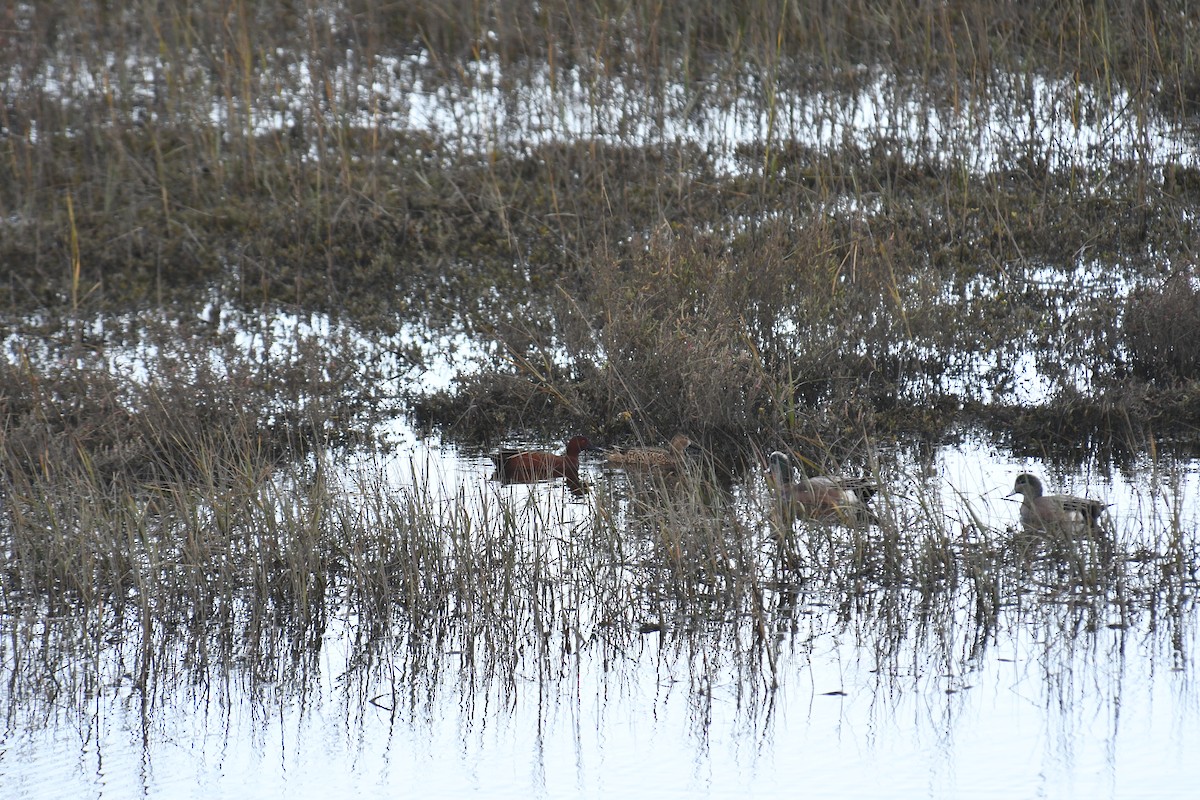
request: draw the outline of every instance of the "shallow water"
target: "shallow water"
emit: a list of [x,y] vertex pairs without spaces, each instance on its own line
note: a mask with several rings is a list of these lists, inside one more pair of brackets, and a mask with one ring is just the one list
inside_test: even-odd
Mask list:
[[97,796],[318,797],[348,793],[382,797],[405,791],[449,797],[480,791],[490,796],[794,796],[798,786],[817,797],[1078,797],[1175,796],[1194,776],[1193,754],[1199,732],[1191,681],[1170,668],[1171,656],[1127,641],[1125,658],[1113,661],[1122,633],[1103,633],[1093,650],[1048,654],[1038,632],[1017,626],[969,676],[944,676],[936,664],[914,663],[908,691],[885,692],[849,637],[821,633],[809,654],[783,663],[781,689],[748,699],[724,675],[712,675],[711,698],[689,691],[685,667],[661,666],[662,649],[651,641],[638,661],[606,673],[589,658],[555,684],[522,683],[511,706],[473,711],[460,686],[449,685],[415,714],[363,706],[329,679],[303,699],[275,697],[252,701],[238,693],[209,703],[181,692],[149,721],[141,720],[136,699],[116,692],[96,702],[96,717],[80,726],[7,734],[4,776],[7,797]]
[[[571,650],[540,659],[535,635],[516,654],[484,654],[470,667],[453,642],[442,647],[434,673],[413,674],[400,641],[377,648],[364,661],[357,620],[345,607],[333,609],[318,652],[301,667],[272,674],[234,664],[227,673],[167,673],[159,676],[146,704],[115,658],[129,656],[111,642],[63,671],[93,670],[100,682],[95,693],[22,704],[2,680],[7,712],[0,768],[4,797],[323,797],[346,794],[381,797],[414,790],[426,796],[791,796],[868,797],[1169,797],[1192,783],[1200,731],[1195,678],[1196,623],[1190,598],[1177,598],[1154,614],[1110,608],[1036,599],[1002,608],[993,627],[980,628],[961,594],[946,594],[946,605],[924,618],[901,604],[898,628],[882,593],[848,616],[818,588],[802,592],[793,611],[781,613],[772,655],[730,643],[746,626],[735,620],[698,636],[671,629],[605,640],[606,628],[591,626]],[[554,484],[504,487],[489,481],[490,461],[411,436],[392,453],[342,463],[347,481],[384,479],[397,492],[423,484],[447,502],[459,496],[479,515],[495,504],[529,510],[528,526],[586,539],[599,492],[623,477],[588,464],[594,494],[578,502]],[[1154,543],[1178,519],[1195,548],[1199,465],[1190,461],[1153,473],[1152,464],[1137,470],[1137,485],[1122,474],[1055,476],[1055,483],[1111,500],[1117,541]],[[974,443],[940,449],[921,469],[950,515],[969,505],[990,524],[984,536],[1004,537],[1017,507],[1002,500],[1018,471],[1043,468]],[[734,489],[736,509],[752,508],[760,482],[753,474]],[[918,466],[900,459],[898,472],[918,473]],[[1160,484],[1140,482],[1150,473],[1163,477]]]

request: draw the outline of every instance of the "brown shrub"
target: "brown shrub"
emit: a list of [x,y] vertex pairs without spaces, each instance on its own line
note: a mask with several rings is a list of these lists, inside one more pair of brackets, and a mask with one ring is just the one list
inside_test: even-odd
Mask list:
[[1193,267],[1176,273],[1159,286],[1140,288],[1131,293],[1125,312],[1123,334],[1131,366],[1138,376],[1150,381],[1163,382],[1190,381],[1200,379],[1200,301],[1199,277]]

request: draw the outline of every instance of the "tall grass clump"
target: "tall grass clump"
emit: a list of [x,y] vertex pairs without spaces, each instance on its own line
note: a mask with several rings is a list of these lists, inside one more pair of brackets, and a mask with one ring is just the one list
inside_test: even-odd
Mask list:
[[1167,383],[1194,382],[1200,379],[1200,345],[1193,334],[1200,322],[1200,292],[1193,269],[1180,269],[1156,286],[1141,287],[1132,293],[1125,314],[1123,330],[1129,358],[1136,373],[1148,380]]

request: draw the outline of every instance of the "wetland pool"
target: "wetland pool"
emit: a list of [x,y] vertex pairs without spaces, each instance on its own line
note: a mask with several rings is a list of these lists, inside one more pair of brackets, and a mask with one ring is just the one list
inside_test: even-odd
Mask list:
[[[357,796],[632,797],[1183,797],[1195,786],[1200,729],[1195,678],[1196,623],[1191,592],[1169,598],[1133,593],[1112,600],[1056,596],[1050,585],[1009,593],[993,618],[981,623],[965,590],[939,589],[925,612],[900,589],[866,591],[852,609],[818,569],[786,586],[762,570],[767,641],[755,645],[755,614],[622,630],[579,574],[581,564],[605,555],[592,547],[597,509],[628,504],[623,475],[584,457],[591,494],[574,499],[558,484],[503,486],[491,481],[489,459],[399,430],[390,453],[341,460],[346,486],[386,486],[390,493],[420,492],[430,513],[476,518],[479,536],[505,516],[535,542],[529,557],[544,568],[538,606],[559,622],[539,623],[536,610],[514,612],[515,633],[414,644],[414,631],[398,624],[369,644],[354,605],[331,590],[326,624],[307,654],[272,674],[259,663],[161,672],[147,691],[136,688],[129,643],[100,641],[60,666],[63,693],[19,704],[9,679],[0,773],[5,798],[176,797],[239,798]],[[1112,527],[1124,557],[1151,559],[1181,525],[1194,550],[1199,476],[1195,461],[1156,470],[1146,464],[1133,475],[1075,476],[1076,486],[1112,502]],[[1003,501],[1017,472],[1041,467],[974,443],[943,447],[919,469],[897,457],[894,474],[924,475],[932,493],[897,493],[892,503],[943,507],[951,516],[969,504],[990,526],[970,533],[957,517],[946,529],[1002,541],[1011,536],[1017,506]],[[753,518],[766,490],[753,470],[730,486],[727,512]],[[595,577],[632,597],[647,575],[628,554],[624,578]],[[92,672],[91,689],[72,696],[73,672]],[[843,528],[804,529],[836,540],[856,535]],[[761,519],[739,530],[761,534]],[[766,534],[756,556],[769,560]]]

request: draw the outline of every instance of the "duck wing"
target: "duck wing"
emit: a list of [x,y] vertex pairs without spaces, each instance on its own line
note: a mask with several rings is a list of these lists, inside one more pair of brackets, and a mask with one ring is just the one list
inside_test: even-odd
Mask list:
[[1076,515],[1090,525],[1096,525],[1101,514],[1111,505],[1097,500],[1061,495],[1056,495],[1051,498],[1069,515]]
[[[878,488],[876,483],[866,478],[854,478],[823,476],[816,476],[806,480],[815,491],[832,496],[842,496],[841,502],[852,504],[857,502],[864,504],[877,494]],[[803,486],[804,481],[799,482]]]

